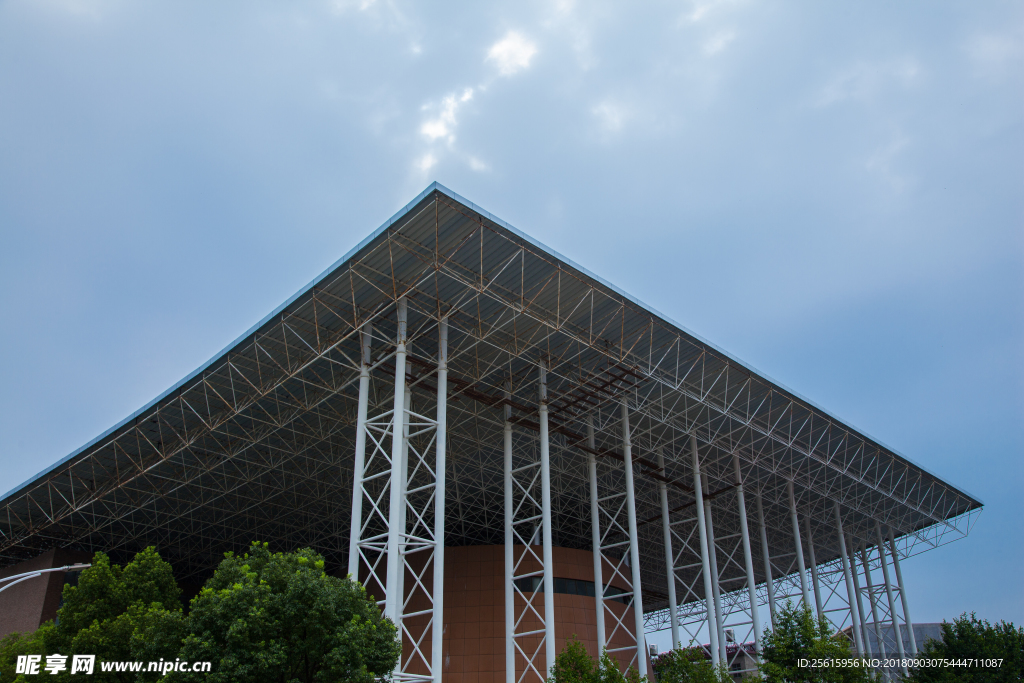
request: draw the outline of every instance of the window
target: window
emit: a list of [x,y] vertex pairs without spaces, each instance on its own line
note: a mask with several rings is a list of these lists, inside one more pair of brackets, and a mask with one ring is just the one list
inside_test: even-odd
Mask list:
[[[589,597],[596,597],[596,587],[594,582],[581,580],[555,577],[553,581],[553,593],[561,594],[579,595]],[[514,584],[522,593],[539,592],[544,592],[543,579],[540,575],[515,580]],[[604,599],[616,601],[629,606],[632,601],[632,596],[622,589],[612,586],[604,586]]]

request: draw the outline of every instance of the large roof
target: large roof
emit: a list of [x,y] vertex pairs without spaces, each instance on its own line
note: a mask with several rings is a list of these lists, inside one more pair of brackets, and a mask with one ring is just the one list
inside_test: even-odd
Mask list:
[[[894,531],[904,556],[964,536],[982,503],[753,369],[485,211],[435,183],[348,254],[226,349],[147,406],[0,499],[0,567],[58,546],[125,554],[155,544],[183,577],[206,575],[225,551],[244,547],[253,539],[316,547],[336,569],[345,566],[348,542],[360,326],[372,321],[375,341],[370,412],[390,409],[394,370],[395,303],[403,295],[409,301],[412,385],[418,413],[431,410],[430,369],[435,361],[437,320],[450,318],[447,545],[503,543],[502,409],[511,403],[520,452],[536,444],[537,364],[549,362],[554,544],[590,548],[586,453],[580,447],[586,418],[594,420],[602,482],[620,486],[620,403],[625,398],[631,410],[645,607],[663,607],[665,590],[660,524],[658,481],[666,481],[675,518],[684,525],[693,500],[688,435],[695,434],[713,500],[716,536],[735,539],[739,526],[734,499],[733,453],[739,456],[746,490],[761,493],[773,561],[793,555],[786,482],[794,483],[799,508],[811,521],[815,556],[820,564],[838,558],[833,501],[839,501],[847,531],[871,545],[878,523]],[[740,562],[722,567],[724,590],[744,576]],[[654,461],[658,451],[666,458],[666,476],[661,476]]]

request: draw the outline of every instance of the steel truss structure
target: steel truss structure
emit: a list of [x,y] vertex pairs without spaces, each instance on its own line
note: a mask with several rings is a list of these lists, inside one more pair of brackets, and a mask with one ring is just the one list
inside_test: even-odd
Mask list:
[[[645,671],[644,630],[672,629],[674,644],[704,643],[712,660],[736,664],[738,649],[729,640],[758,642],[762,625],[772,622],[782,600],[795,597],[853,634],[862,652],[870,624],[910,622],[899,561],[967,534],[982,503],[770,380],[436,183],[354,250],[227,349],[148,406],[0,500],[0,563],[11,564],[56,546],[106,551],[119,558],[154,544],[182,578],[204,578],[227,550],[242,550],[254,538],[316,548],[332,566],[362,577],[402,632],[407,647],[396,675],[401,680],[441,680],[444,547],[504,543],[506,552],[506,621],[508,680],[542,680],[554,656],[551,547],[593,550],[601,643],[627,632],[633,640],[626,658]],[[633,624],[606,604],[610,573],[630,588],[615,597],[633,607]],[[544,591],[522,588],[537,576]],[[898,652],[903,641],[882,645]]]

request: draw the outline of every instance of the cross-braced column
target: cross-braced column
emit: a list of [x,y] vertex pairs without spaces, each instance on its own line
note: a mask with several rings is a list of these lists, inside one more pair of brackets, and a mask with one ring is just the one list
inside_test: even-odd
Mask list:
[[[440,681],[443,609],[444,477],[445,458],[447,326],[443,320],[439,330],[437,419],[414,413],[406,384],[407,328],[407,301],[400,299],[397,306],[398,328],[395,358],[395,392],[392,410],[363,420],[362,440],[365,460],[357,470],[358,500],[354,501],[353,524],[360,518],[354,556],[348,565],[357,571],[366,566],[366,583],[374,592],[383,589],[384,599],[379,601],[387,617],[395,623],[403,643],[403,652],[393,676],[396,681]],[[369,329],[363,339],[363,365],[369,367]],[[369,455],[365,453],[366,444],[372,444]],[[364,506],[368,514],[361,518]],[[433,642],[427,647],[428,636]]]
[[365,465],[366,425],[371,361],[372,323],[365,323],[360,330],[361,356],[357,411],[353,473],[353,494],[351,512],[350,541],[348,560],[348,573],[352,579],[359,580],[360,555],[359,546],[363,525],[362,515],[363,503],[363,480]]
[[908,599],[900,565],[899,555],[896,549],[894,535],[892,529],[890,528],[888,537],[889,547],[898,584],[898,589],[901,599],[903,609],[904,623],[907,629],[908,633],[910,649],[910,655],[912,658],[916,657],[918,652],[913,627],[913,623],[910,615]]
[[541,463],[542,513],[542,535],[544,570],[545,639],[546,669],[549,673],[554,664],[556,657],[554,603],[552,534],[551,523],[550,450],[549,432],[548,428],[547,361],[542,359],[539,369],[539,440]]
[[[634,665],[642,672],[646,667],[646,653],[643,653],[643,619],[640,595],[638,551],[634,557],[636,534],[635,503],[631,463],[632,458],[629,437],[628,411],[623,403],[621,417],[624,470],[607,469],[602,477],[595,476],[596,490],[594,494],[597,504],[597,554],[600,559],[600,581],[595,576],[595,592],[602,597],[597,603],[603,625],[605,642],[609,654],[621,653],[627,666]],[[634,610],[634,622],[631,626],[627,621],[629,610],[620,608],[623,603]],[[595,557],[595,569],[599,561]]]
[[761,632],[756,591],[756,586],[750,542],[741,469],[738,455],[733,453],[733,462],[737,487],[737,505],[739,514],[745,569],[746,569],[749,607],[757,654],[755,659],[759,661],[761,650]]
[[635,506],[635,496],[628,406],[624,397],[621,404],[622,416],[624,471],[625,471],[630,564],[631,573],[632,607],[634,615],[636,646],[636,661],[637,669],[641,677],[647,676],[647,657],[644,634],[642,593],[640,575],[640,564],[637,533],[637,524]]
[[807,539],[810,564],[816,612],[819,619],[823,618],[824,614],[823,610],[820,585],[814,547],[814,543],[810,525],[810,515],[804,517],[804,523]]
[[873,620],[873,630],[878,650],[877,655],[884,660],[887,656],[887,651],[882,636],[880,628],[880,623],[876,597],[872,579],[869,561],[865,545],[862,543],[860,548],[862,565],[865,578],[867,592]]
[[[529,447],[514,450],[515,441],[507,410],[505,427],[506,555],[507,568],[506,603],[506,681],[545,681],[555,656],[550,499],[550,476],[547,397],[546,389],[547,371],[546,363],[542,362],[539,371],[539,441],[536,449]],[[536,545],[539,535],[541,546]]]
[[[666,568],[666,577],[668,593],[670,625],[673,651],[679,647],[679,629],[676,590],[676,581],[674,567],[674,558],[668,501],[667,484],[659,480],[658,485],[660,500]],[[663,449],[659,448],[657,452],[657,462],[662,476],[667,477]]]
[[860,624],[859,632],[863,650],[863,655],[868,658],[872,654],[869,647],[867,635],[867,623],[866,616],[861,598],[861,591],[857,569],[856,552],[856,546],[852,534],[846,532],[846,548],[849,555],[849,559],[851,567],[851,572],[854,588],[854,596],[856,604],[856,609]]
[[710,641],[711,657],[713,665],[717,667],[721,661],[719,647],[713,584],[706,524],[702,481],[696,437],[691,433],[690,438],[694,483],[700,540],[703,579],[707,619]]
[[790,510],[796,559],[804,605],[807,609],[811,609],[811,604],[806,577],[806,571],[802,546],[798,515],[796,504],[793,483],[787,480],[787,489],[790,506]]
[[898,655],[901,661],[901,667],[905,676],[909,675],[908,668],[905,664],[905,653],[901,631],[897,616],[895,604],[885,550],[885,545],[880,525],[876,520],[877,549],[882,570],[889,609],[889,614],[897,649]]
[[757,490],[756,497],[756,509],[758,521],[766,581],[766,590],[768,598],[772,628],[774,629],[776,618],[776,610],[773,578],[766,527],[764,516],[761,492]]
[[842,565],[847,592],[852,628],[856,650],[860,658],[865,656],[860,627],[860,621],[858,613],[857,596],[855,590],[848,556],[846,548],[846,541],[843,529],[840,506],[838,501],[834,501],[834,511],[836,519],[836,527],[838,544],[840,549]]
[[[712,592],[714,603],[715,620],[717,628],[717,637],[720,661],[727,663],[727,645],[725,637],[725,627],[722,609],[720,585],[720,566],[718,562],[712,513],[710,499],[704,498],[703,502],[705,522],[707,529],[707,539],[712,582]],[[704,488],[709,490],[707,475],[702,475]]]
[[596,450],[596,441],[592,416],[587,416],[588,466],[591,512],[592,551],[594,570],[596,624],[598,656],[606,649],[607,645],[605,626],[603,591],[604,584],[603,577],[601,518],[596,459],[594,454]]

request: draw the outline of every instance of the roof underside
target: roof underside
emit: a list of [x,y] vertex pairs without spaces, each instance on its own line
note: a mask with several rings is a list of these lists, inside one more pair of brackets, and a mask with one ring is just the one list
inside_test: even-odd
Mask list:
[[[449,317],[447,545],[503,543],[502,396],[510,381],[518,454],[536,449],[537,365],[542,358],[549,362],[553,531],[556,546],[591,548],[586,452],[580,448],[587,417],[594,419],[601,486],[622,488],[620,407],[624,397],[630,407],[645,608],[663,607],[665,590],[661,523],[656,452],[664,453],[672,519],[684,528],[694,513],[688,435],[695,434],[711,494],[716,537],[727,540],[738,535],[733,454],[740,460],[751,516],[755,491],[762,497],[771,556],[784,574],[793,550],[786,483],[793,481],[800,513],[809,518],[819,565],[838,557],[833,501],[839,501],[845,529],[871,546],[877,522],[894,530],[905,555],[961,536],[981,503],[766,379],[441,187],[433,184],[417,201],[265,322],[159,400],[0,501],[0,567],[56,546],[108,551],[119,557],[154,544],[183,577],[203,577],[227,550],[238,550],[255,539],[318,549],[335,568],[345,567],[348,543],[360,325],[374,323],[370,414],[391,409],[394,376],[395,302],[403,295],[409,300],[413,410],[426,415],[434,409],[431,370],[436,364],[437,320]],[[741,587],[742,559],[721,564],[723,591]],[[759,544],[754,545],[756,576],[763,581]]]

